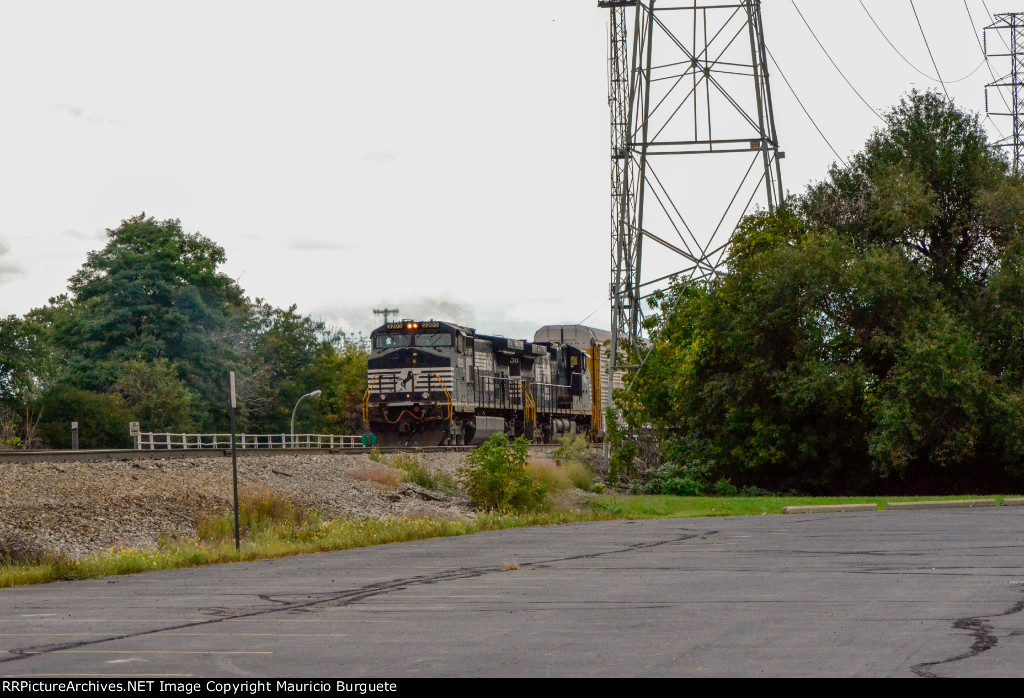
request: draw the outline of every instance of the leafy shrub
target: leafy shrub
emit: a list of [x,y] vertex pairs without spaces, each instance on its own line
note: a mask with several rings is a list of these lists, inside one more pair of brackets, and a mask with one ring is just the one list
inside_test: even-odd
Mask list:
[[563,462],[580,462],[583,454],[588,448],[588,439],[584,434],[578,433],[568,433],[559,438],[559,446],[554,452],[554,457]]
[[589,446],[586,435],[578,433],[570,433],[563,436],[559,441],[559,447],[553,453],[557,463],[563,466],[563,471],[571,486],[587,491],[594,491],[594,470],[583,460]]
[[61,383],[48,389],[43,395],[40,408],[44,416],[39,426],[39,438],[49,448],[66,449],[71,447],[71,422],[78,422],[80,426],[80,447],[84,449],[101,448],[129,448],[133,445],[128,430],[132,415],[121,395],[86,391]]
[[676,463],[666,463],[656,470],[643,488],[644,493],[683,496],[696,496],[714,492],[723,494],[731,487],[734,495],[736,489],[726,480],[721,480],[713,486],[711,484],[712,465],[705,461],[692,461],[683,465]]
[[703,483],[689,476],[675,477],[658,477],[656,473],[656,477],[643,488],[644,492],[650,494],[659,494],[681,496],[697,496],[703,493],[704,489]]
[[738,492],[737,487],[732,484],[727,478],[720,478],[715,484],[714,489],[716,495],[723,496],[736,496]]
[[510,443],[507,434],[500,433],[494,435],[485,443],[467,455],[468,464],[460,472],[466,493],[474,500],[478,508],[491,510],[510,511],[537,509],[543,504],[547,488],[531,476],[527,470],[527,441],[521,437]]
[[608,463],[607,480],[608,484],[615,486],[620,484],[624,480],[629,481],[631,490],[639,484],[633,481],[636,471],[637,446],[635,442],[626,440],[622,428],[614,411],[610,407],[605,410],[605,419],[606,431],[605,438],[610,450],[610,455]]
[[637,446],[635,442],[631,441],[626,441],[618,448],[613,450],[609,459],[608,476],[608,480],[609,484],[616,485],[623,479],[632,480],[636,472],[636,463]]

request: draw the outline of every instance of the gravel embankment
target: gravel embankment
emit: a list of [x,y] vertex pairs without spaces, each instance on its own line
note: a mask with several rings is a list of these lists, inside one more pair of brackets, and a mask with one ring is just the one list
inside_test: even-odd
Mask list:
[[[14,464],[0,464],[0,558],[51,551],[78,557],[114,547],[154,547],[160,539],[195,536],[197,520],[231,506],[231,457],[212,456],[161,460],[131,458],[113,462]],[[472,517],[473,513],[468,499],[461,493],[447,495],[406,483],[391,487],[353,477],[353,471],[378,465],[365,454],[272,454],[239,456],[239,491],[268,489],[303,507],[320,511],[324,517],[381,518],[392,516],[448,518]],[[417,453],[420,465],[454,476],[465,460],[463,453]]]

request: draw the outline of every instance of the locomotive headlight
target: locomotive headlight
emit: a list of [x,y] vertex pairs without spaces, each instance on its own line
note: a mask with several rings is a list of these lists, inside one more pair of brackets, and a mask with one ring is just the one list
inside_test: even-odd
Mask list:
[[385,400],[386,398],[386,394],[381,393],[380,398],[381,400]]
[[424,391],[421,396],[425,399],[429,398],[430,397],[430,393],[428,391]]

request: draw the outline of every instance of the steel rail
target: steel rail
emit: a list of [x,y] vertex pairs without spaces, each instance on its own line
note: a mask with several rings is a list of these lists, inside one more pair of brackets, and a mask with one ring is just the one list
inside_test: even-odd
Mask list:
[[[206,449],[190,448],[182,449],[137,450],[133,449],[24,450],[12,450],[0,451],[0,464],[10,463],[19,464],[43,463],[106,462],[135,460],[140,459],[161,460],[203,457],[231,457],[230,449],[212,448]],[[258,455],[360,454],[381,453],[423,453],[471,451],[479,446],[418,446],[414,447],[352,447],[327,449],[303,448],[266,448],[238,449],[236,454],[240,457]],[[531,448],[558,448],[558,443],[546,444],[527,444]]]

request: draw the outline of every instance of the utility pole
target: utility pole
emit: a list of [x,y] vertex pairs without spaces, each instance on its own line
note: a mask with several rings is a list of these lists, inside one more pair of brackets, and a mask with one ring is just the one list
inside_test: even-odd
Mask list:
[[399,309],[388,309],[373,309],[373,313],[376,315],[384,315],[384,323],[387,324],[390,316],[391,315],[398,317]]
[[[1024,166],[1024,144],[1021,139],[1024,134],[1024,119],[1021,114],[1024,110],[1024,92],[1022,82],[1024,78],[1024,13],[1005,13],[996,15],[994,23],[984,29],[984,50],[986,58],[1003,57],[1010,57],[1010,73],[987,85],[985,94],[986,112],[989,116],[1007,116],[1012,118],[1012,133],[993,144],[997,147],[1010,148],[1012,152],[1011,157],[1014,174],[1019,174]],[[994,112],[989,109],[988,87],[1009,92],[1010,101],[1002,100],[1009,110],[1008,112]],[[1007,53],[993,53],[988,50],[987,34],[988,30],[1009,32],[1009,43],[1001,36],[1001,42],[1006,49]]]

